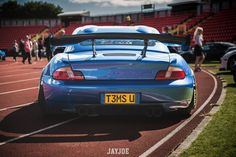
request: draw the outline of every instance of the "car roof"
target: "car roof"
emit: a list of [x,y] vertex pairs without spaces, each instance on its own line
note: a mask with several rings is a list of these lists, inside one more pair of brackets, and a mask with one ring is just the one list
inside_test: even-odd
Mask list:
[[230,46],[236,46],[235,44],[228,42],[206,42],[206,44],[220,44]]
[[90,25],[86,25],[88,26],[79,27],[74,30],[72,34],[74,35],[79,34],[85,34],[102,33],[142,33],[146,34],[151,33],[156,34],[160,34],[158,30],[152,27],[140,25],[138,26],[102,26]]

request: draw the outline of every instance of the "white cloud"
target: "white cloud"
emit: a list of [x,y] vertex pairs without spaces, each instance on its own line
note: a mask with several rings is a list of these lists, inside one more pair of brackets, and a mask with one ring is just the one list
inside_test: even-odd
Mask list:
[[132,6],[139,6],[143,4],[151,4],[155,3],[156,4],[169,3],[173,1],[174,0],[69,0],[70,2],[75,3],[82,4],[91,3],[95,3],[96,5],[103,6],[109,6],[107,5],[116,6],[121,6],[125,7]]

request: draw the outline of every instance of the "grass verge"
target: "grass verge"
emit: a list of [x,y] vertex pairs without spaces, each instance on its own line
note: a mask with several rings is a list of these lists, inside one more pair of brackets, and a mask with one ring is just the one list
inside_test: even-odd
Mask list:
[[228,71],[222,72],[217,70],[219,66],[217,64],[213,69],[211,64],[205,64],[203,67],[208,68],[212,70],[226,80],[227,84],[227,94],[225,99],[219,111],[215,114],[210,122],[207,126],[199,136],[196,141],[193,142],[189,149],[186,150],[179,156],[184,157],[236,157],[236,85],[233,81],[232,74]]

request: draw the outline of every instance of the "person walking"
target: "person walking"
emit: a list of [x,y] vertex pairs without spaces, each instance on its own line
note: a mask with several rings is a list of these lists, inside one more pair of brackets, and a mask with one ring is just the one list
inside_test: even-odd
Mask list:
[[16,39],[15,41],[14,39],[13,48],[13,58],[16,63],[16,57],[18,56],[19,50],[19,46]]
[[39,38],[38,41],[38,55],[40,62],[42,58],[43,42],[42,38]]
[[195,44],[194,47],[194,53],[196,58],[195,61],[195,70],[193,71],[197,72],[200,72],[201,70],[201,66],[205,58],[203,51],[202,53],[203,39],[203,28],[201,27],[197,27],[194,33],[194,38],[193,36],[194,44]]
[[30,42],[30,38],[27,34],[26,38],[26,42],[25,40],[24,45],[25,56],[23,57],[23,61],[22,61],[24,65],[25,63],[25,61],[28,57],[28,63],[31,64],[32,64],[31,61],[31,50],[32,50]]
[[52,37],[52,35],[53,34],[49,33],[47,38],[46,38],[44,43],[46,50],[46,54],[48,62],[51,60],[52,56],[52,52],[50,44],[50,41]]
[[23,56],[22,57],[23,59],[25,55],[24,46],[24,40],[23,39],[19,39],[19,45],[18,43],[19,47],[19,55]]
[[39,60],[38,51],[38,42],[35,40],[33,40],[33,50],[32,50],[35,56],[35,61],[38,61]]

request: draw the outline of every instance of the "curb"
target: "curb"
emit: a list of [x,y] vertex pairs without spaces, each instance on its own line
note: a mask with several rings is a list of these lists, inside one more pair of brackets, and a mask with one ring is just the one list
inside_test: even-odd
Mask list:
[[222,89],[221,94],[218,100],[217,101],[216,105],[213,105],[213,108],[211,110],[205,117],[192,132],[175,150],[168,155],[168,157],[179,157],[182,152],[190,147],[192,143],[196,140],[199,135],[207,125],[212,119],[212,115],[213,115],[219,110],[221,105],[222,105],[224,100],[226,96],[226,88],[225,88],[227,84],[224,79],[217,75],[213,72],[209,70],[209,72],[220,79],[222,83]]

